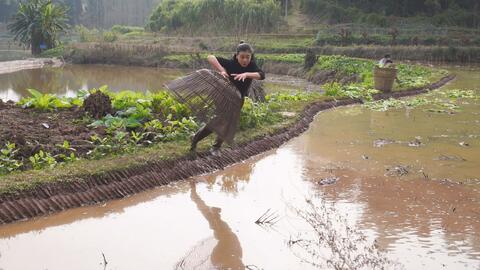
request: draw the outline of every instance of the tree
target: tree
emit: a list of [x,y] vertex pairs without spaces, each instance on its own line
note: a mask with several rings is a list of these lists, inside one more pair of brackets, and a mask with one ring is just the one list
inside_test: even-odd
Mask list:
[[33,55],[38,55],[41,51],[41,45],[44,44],[47,50],[54,47],[57,45],[58,34],[65,31],[69,27],[67,23],[67,14],[68,10],[65,6],[53,4],[51,0],[28,0],[25,2],[20,2],[17,13],[13,16],[12,23],[8,24],[8,29],[15,35],[14,40],[26,45],[30,47]]
[[17,1],[9,0],[0,0],[0,23],[7,22],[9,18],[14,12],[17,9],[18,3]]

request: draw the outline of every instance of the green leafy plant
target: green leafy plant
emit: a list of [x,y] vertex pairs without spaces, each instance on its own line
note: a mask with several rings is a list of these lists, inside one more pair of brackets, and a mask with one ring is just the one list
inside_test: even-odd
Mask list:
[[[132,107],[139,105],[146,107],[151,107],[151,100],[144,94],[140,92],[136,92],[128,90],[124,90],[117,93],[108,93],[112,98],[112,105],[115,110],[126,110]],[[109,88],[100,88],[99,91],[104,91]]]
[[56,155],[55,156],[56,160],[62,162],[72,162],[77,160],[80,159],[75,156],[76,149],[72,148],[69,142],[65,140],[62,145],[56,145],[64,152]]
[[144,126],[145,130],[152,132],[161,132],[163,128],[163,126],[162,122],[157,119],[155,119],[145,123]]
[[145,136],[145,133],[138,132],[132,131],[130,134],[130,142],[135,145],[140,145],[142,140],[144,140]]
[[95,147],[86,154],[90,157],[96,159],[104,157],[110,154],[116,154],[125,152],[129,152],[133,149],[130,144],[130,141],[127,139],[128,133],[121,131],[116,131],[112,134],[107,134],[104,138],[97,135],[90,136],[90,143]]
[[319,57],[317,65],[315,67],[316,69],[325,70],[332,70],[337,72],[343,75],[351,75],[358,74],[362,75],[366,73],[371,73],[374,66],[374,62],[370,60],[360,59],[350,57],[334,55],[326,56],[324,55]]
[[33,169],[38,170],[48,167],[51,168],[55,167],[57,163],[56,159],[49,153],[42,150],[39,151],[39,152],[30,157],[29,158],[30,161],[33,168]]
[[141,123],[137,118],[133,117],[128,117],[126,118],[118,116],[117,116],[108,115],[103,118],[95,121],[89,125],[87,126],[95,128],[98,127],[103,126],[106,128],[107,132],[112,133],[116,131],[121,130],[128,128],[136,128],[141,126]]
[[454,99],[461,99],[459,98],[466,99],[475,99],[479,98],[479,95],[476,94],[474,90],[458,89],[452,89],[450,90],[443,91],[437,92],[440,94],[449,98]]
[[164,91],[162,91],[151,95],[152,99],[152,109],[154,113],[160,114],[161,117],[165,119],[170,115],[176,119],[181,119],[185,117],[189,117],[191,113],[187,106],[179,102],[173,97],[171,93]]
[[332,83],[324,84],[323,87],[325,91],[325,95],[334,97],[336,96],[340,96],[340,95],[342,91],[342,86],[340,83],[334,82]]
[[240,119],[240,129],[244,130],[257,127],[261,125],[270,124],[274,123],[280,120],[282,118],[278,112],[275,112],[270,108],[269,103],[255,103],[250,99],[246,97],[244,105],[241,112]]
[[7,142],[4,148],[0,149],[0,175],[4,175],[19,170],[23,165],[23,163],[19,160],[15,159],[15,156],[18,150],[15,145],[16,144]]
[[38,91],[34,89],[27,89],[29,93],[30,93],[32,97],[26,98],[21,99],[18,104],[25,108],[33,108],[46,111],[51,111],[56,109],[60,109],[71,108],[72,106],[68,100],[64,98],[59,98],[52,94],[43,94]]
[[119,111],[115,114],[119,117],[126,118],[127,120],[127,127],[131,128],[135,128],[140,126],[142,124],[138,124],[146,120],[148,120],[152,118],[151,109],[143,106],[139,104],[138,103],[136,107],[131,107],[125,110]]
[[168,119],[165,125],[164,124],[160,134],[158,134],[157,139],[160,139],[160,141],[170,141],[189,138],[188,137],[198,129],[198,125],[196,121],[192,117],[188,118],[183,118],[179,120],[172,120],[171,114],[167,119]]
[[367,101],[371,101],[374,97],[371,95],[378,93],[379,91],[374,89],[365,87],[361,84],[342,85],[339,83],[333,82],[335,83],[330,83],[323,86],[325,90],[325,95],[335,97],[346,97],[356,99],[361,99]]
[[314,99],[319,97],[321,95],[318,93],[297,92],[291,93],[281,92],[277,92],[266,96],[266,101],[269,103],[282,102],[289,101],[287,102],[296,101],[306,101]]
[[67,99],[65,100],[73,106],[81,107],[82,106],[85,99],[89,94],[89,91],[87,90],[79,90],[76,94],[76,96],[74,97],[65,98]]

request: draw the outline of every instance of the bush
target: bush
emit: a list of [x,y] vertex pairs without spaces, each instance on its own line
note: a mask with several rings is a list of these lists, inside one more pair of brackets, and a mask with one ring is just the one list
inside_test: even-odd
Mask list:
[[370,13],[365,15],[361,18],[361,22],[371,25],[382,27],[386,27],[388,26],[387,19],[386,17],[375,13]]
[[316,63],[317,61],[317,57],[314,51],[310,49],[306,52],[304,60],[304,69],[308,70],[313,67]]
[[80,42],[93,42],[98,40],[99,32],[96,28],[92,29],[91,30],[82,25],[78,25],[75,27],[75,31],[78,33],[80,40]]
[[199,0],[195,1],[181,0],[174,1],[169,0],[167,1],[162,1],[152,13],[147,24],[148,28],[152,31],[162,31],[169,32],[181,30],[192,32],[202,30],[210,30],[218,32],[233,32],[240,33],[265,32],[273,30],[282,19],[281,14],[280,7],[277,1],[273,0],[246,0],[242,1],[228,0]]
[[115,32],[111,31],[105,31],[107,32],[103,32],[103,41],[113,43],[111,42],[115,42],[118,38],[117,34]]
[[114,25],[113,27],[112,25],[111,31],[117,33],[121,34],[125,34],[133,32],[142,33],[144,32],[144,28],[140,27],[129,26],[121,25]]
[[43,51],[40,55],[42,57],[49,57],[47,58],[54,57],[61,57],[64,55],[65,49],[63,45],[57,47]]

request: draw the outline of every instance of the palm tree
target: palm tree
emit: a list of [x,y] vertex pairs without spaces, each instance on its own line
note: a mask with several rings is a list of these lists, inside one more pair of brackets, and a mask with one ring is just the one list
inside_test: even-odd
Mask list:
[[54,48],[57,44],[57,37],[60,32],[64,32],[68,27],[67,20],[67,15],[68,9],[62,5],[54,5],[51,0],[27,0],[27,2],[20,2],[17,13],[14,15],[12,23],[8,25],[8,29],[15,35],[14,39],[17,41],[30,47],[33,55],[38,55],[41,51],[41,44],[45,44],[47,49]]

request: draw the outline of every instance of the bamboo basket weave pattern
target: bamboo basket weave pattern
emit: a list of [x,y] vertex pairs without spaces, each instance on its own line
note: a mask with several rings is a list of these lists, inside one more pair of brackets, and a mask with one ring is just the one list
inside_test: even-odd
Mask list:
[[390,92],[392,91],[394,82],[397,75],[397,69],[395,68],[385,68],[375,67],[374,70],[374,83],[375,89],[380,90],[384,92]]
[[172,81],[165,86],[173,93],[174,93],[180,101],[188,106],[200,121],[207,123],[207,126],[226,142],[232,144],[239,123],[240,113],[243,103],[240,93],[232,83],[217,72],[206,69],[200,69],[186,76]]

